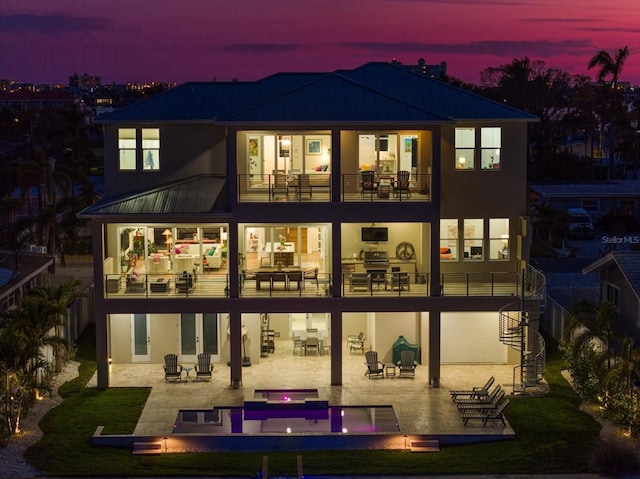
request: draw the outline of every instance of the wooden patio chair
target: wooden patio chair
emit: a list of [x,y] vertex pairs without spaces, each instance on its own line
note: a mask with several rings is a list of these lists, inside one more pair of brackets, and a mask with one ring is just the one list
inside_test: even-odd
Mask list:
[[361,173],[361,193],[364,198],[365,193],[371,194],[371,197],[377,196],[378,192],[378,185],[375,180],[375,171],[368,170]]
[[211,354],[202,353],[197,356],[198,361],[194,367],[196,374],[195,381],[211,381],[212,379],[213,364],[211,364]]
[[377,352],[373,351],[367,351],[365,354],[367,369],[364,375],[368,375],[370,380],[373,377],[377,377],[384,378],[384,364],[378,360],[378,356]]
[[401,351],[401,360],[397,362],[397,366],[399,369],[399,377],[411,377],[415,378],[415,370],[418,362],[414,360],[414,351],[409,349]]
[[182,378],[182,366],[178,362],[178,356],[175,354],[166,354],[164,358],[165,365],[163,366],[165,373],[165,381],[179,382]]
[[351,355],[353,351],[363,351],[364,353],[364,348],[365,336],[363,332],[360,332],[357,337],[351,337],[351,336],[347,338],[347,344]]
[[397,196],[401,197],[404,193],[407,197],[411,197],[410,186],[410,171],[402,170],[398,171],[396,179],[393,185],[393,193],[394,197]]

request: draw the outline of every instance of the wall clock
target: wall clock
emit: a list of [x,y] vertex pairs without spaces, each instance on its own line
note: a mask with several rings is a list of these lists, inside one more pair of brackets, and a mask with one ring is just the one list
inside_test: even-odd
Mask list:
[[408,242],[401,242],[396,248],[396,258],[403,260],[409,260],[413,258],[415,254],[414,248],[412,244]]

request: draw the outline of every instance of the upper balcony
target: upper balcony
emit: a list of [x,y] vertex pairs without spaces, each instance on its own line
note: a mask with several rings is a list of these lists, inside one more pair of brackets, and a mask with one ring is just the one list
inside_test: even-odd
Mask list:
[[[244,174],[238,175],[238,201],[263,203],[278,202],[331,202],[332,194],[331,173],[317,173],[315,174],[281,174],[258,175]],[[431,174],[413,174],[400,172],[396,174],[381,175],[373,172],[364,172],[357,174],[340,174],[340,201],[345,202],[431,202]]]

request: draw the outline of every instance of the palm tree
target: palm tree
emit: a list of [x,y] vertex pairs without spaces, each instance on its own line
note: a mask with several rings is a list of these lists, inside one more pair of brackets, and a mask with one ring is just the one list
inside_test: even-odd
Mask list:
[[625,62],[629,55],[629,50],[627,45],[624,48],[618,49],[614,57],[604,50],[599,51],[595,56],[590,59],[588,66],[589,69],[593,68],[597,66],[600,68],[598,74],[598,81],[601,83],[605,83],[610,76],[611,80],[611,86],[614,92],[617,88],[620,75]]
[[56,287],[40,287],[30,290],[27,297],[36,299],[38,302],[42,302],[50,307],[49,313],[51,317],[49,321],[43,321],[43,327],[51,326],[46,336],[55,338],[51,344],[54,348],[54,371],[60,372],[64,364],[64,359],[61,354],[64,347],[67,346],[63,339],[62,327],[66,318],[68,308],[69,304],[86,295],[76,289],[83,283],[79,280],[71,280]]
[[83,295],[75,289],[82,283],[76,279],[56,287],[41,287],[30,290],[22,299],[17,308],[3,312],[0,318],[0,375],[2,379],[2,393],[3,408],[0,412],[2,419],[0,426],[0,444],[5,444],[9,435],[18,433],[20,429],[20,419],[33,403],[37,391],[48,391],[50,387],[50,365],[45,359],[43,351],[48,347],[52,347],[55,352],[56,370],[61,369],[62,351],[66,346],[66,342],[61,336],[61,331],[68,304]]
[[603,50],[599,51],[595,56],[591,58],[588,64],[588,69],[599,67],[597,77],[598,81],[608,94],[610,105],[610,112],[609,151],[609,177],[613,171],[614,150],[616,145],[615,140],[615,123],[618,116],[619,103],[617,100],[619,96],[618,87],[619,79],[625,62],[629,55],[628,45],[623,48],[618,49],[613,57],[607,51]]

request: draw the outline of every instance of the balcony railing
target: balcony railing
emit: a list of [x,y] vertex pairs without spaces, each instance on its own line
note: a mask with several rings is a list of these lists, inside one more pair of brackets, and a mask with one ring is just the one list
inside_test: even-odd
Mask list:
[[356,174],[341,174],[341,200],[345,202],[359,202],[363,201],[370,202],[426,202],[431,201],[431,174],[423,174],[410,175],[408,182],[399,181],[396,175],[375,174],[372,181],[364,181],[361,173]]
[[[276,202],[331,202],[331,173],[311,173],[307,175],[294,174],[290,175],[254,175],[244,174],[238,175],[238,201],[267,203]],[[427,202],[431,201],[431,175],[411,175],[408,183],[399,183],[394,175],[384,175],[376,176],[372,184],[363,184],[361,174],[342,174],[340,177],[341,201],[346,202]]]
[[[430,273],[355,273],[343,274],[343,296],[383,296],[387,297],[398,296],[417,296],[426,297],[430,295]],[[518,288],[518,277],[516,273],[441,273],[440,278],[441,296],[512,296],[517,294]]]
[[[138,299],[143,298],[177,298],[202,297],[221,298],[230,296],[229,275],[224,273],[193,274],[185,276],[184,274],[140,274],[136,280],[129,275],[105,275],[105,297]],[[305,276],[303,271],[272,271],[267,274],[256,273],[246,276],[241,274],[239,280],[239,296],[246,298],[271,297],[325,297],[332,296],[333,286],[332,275],[328,273],[318,273],[316,277]],[[403,296],[408,297],[427,297],[431,295],[430,286],[430,273],[382,273],[362,273],[354,272],[342,274],[342,296],[347,297],[378,296],[383,297]],[[519,288],[517,273],[495,273],[441,273],[440,278],[441,296],[517,296]]]

